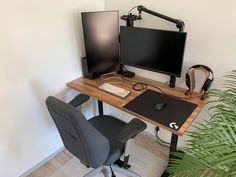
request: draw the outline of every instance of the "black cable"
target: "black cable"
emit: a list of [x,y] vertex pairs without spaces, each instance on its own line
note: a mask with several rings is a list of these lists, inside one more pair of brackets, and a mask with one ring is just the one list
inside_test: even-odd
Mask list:
[[148,86],[158,89],[160,92],[166,95],[168,94],[164,92],[160,87],[150,84],[148,84]]
[[132,87],[133,90],[137,91],[141,91],[147,89],[147,84],[143,83],[139,82],[141,83],[134,83]]
[[177,96],[169,94],[160,89],[159,87],[151,84],[149,84],[147,85],[153,87],[157,89],[162,93],[165,95],[172,97],[173,97],[186,100],[194,98],[199,98],[202,96],[200,95],[193,97],[194,96],[185,97]]
[[165,95],[177,98],[182,99],[189,99],[189,97],[187,98],[186,96],[186,98],[173,95],[169,94],[165,92],[160,88],[157,86],[150,84],[147,85],[157,89],[162,93]]
[[137,90],[134,89],[136,91],[141,91],[148,88],[146,87],[149,86],[153,87],[157,89],[164,94],[166,93],[162,90],[157,86],[156,86],[142,82],[138,82],[127,79],[123,79],[123,80],[134,83],[133,86],[133,88],[137,85],[143,85],[143,89]]
[[112,177],[116,177],[111,167],[111,165],[109,166],[112,174]]
[[123,69],[125,69],[125,71],[130,71],[124,66],[126,65],[123,65]]
[[142,82],[138,82],[127,79],[125,79],[123,78],[124,81],[127,81],[135,84],[132,85],[132,89],[136,91],[141,91],[147,89],[147,84]]
[[128,16],[132,10],[138,7],[139,6],[134,6],[136,7],[131,8],[128,13]]
[[[164,146],[169,147],[170,145],[170,143],[164,141],[159,137],[158,132],[160,130],[155,129],[155,135],[159,144],[162,146]],[[160,142],[161,142],[161,143],[160,144]],[[164,144],[161,144],[162,143]]]
[[[165,92],[159,87],[151,84],[140,82],[133,81],[128,79],[123,79],[123,80],[134,83],[132,87],[132,89],[136,91],[140,91],[144,90],[148,88],[148,86],[158,89],[162,94],[173,97],[186,100],[193,98],[197,98],[201,97],[200,95],[193,97],[194,96],[186,97],[181,97],[169,94]],[[141,86],[140,90],[138,87],[137,89],[137,86]]]

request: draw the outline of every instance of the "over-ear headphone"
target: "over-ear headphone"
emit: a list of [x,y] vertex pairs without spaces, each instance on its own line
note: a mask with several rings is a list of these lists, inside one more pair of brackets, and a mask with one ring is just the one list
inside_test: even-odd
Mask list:
[[197,69],[203,71],[203,72],[205,75],[204,81],[201,87],[200,88],[200,94],[204,94],[210,87],[211,86],[214,79],[213,71],[207,66],[203,65],[195,65],[191,67],[190,67],[187,73],[186,74],[185,80],[186,84],[189,89],[186,93],[186,94],[190,95],[193,91],[195,87],[195,70]]

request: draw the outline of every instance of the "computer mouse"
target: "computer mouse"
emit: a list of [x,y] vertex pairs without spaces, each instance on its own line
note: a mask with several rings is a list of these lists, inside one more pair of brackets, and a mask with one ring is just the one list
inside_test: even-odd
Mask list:
[[166,104],[162,102],[155,104],[154,107],[155,110],[160,111],[164,109],[162,108],[164,108]]

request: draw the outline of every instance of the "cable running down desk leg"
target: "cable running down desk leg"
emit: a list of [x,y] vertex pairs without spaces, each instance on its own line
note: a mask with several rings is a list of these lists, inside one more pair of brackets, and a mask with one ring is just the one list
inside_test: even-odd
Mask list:
[[103,115],[103,102],[98,100],[98,107],[99,115]]

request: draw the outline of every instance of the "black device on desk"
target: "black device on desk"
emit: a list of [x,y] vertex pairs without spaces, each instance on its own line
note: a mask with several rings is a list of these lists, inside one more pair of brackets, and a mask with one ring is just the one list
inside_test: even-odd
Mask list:
[[160,102],[156,104],[155,103],[154,108],[155,110],[159,111],[163,110],[163,109],[166,105],[166,103],[162,102]]

